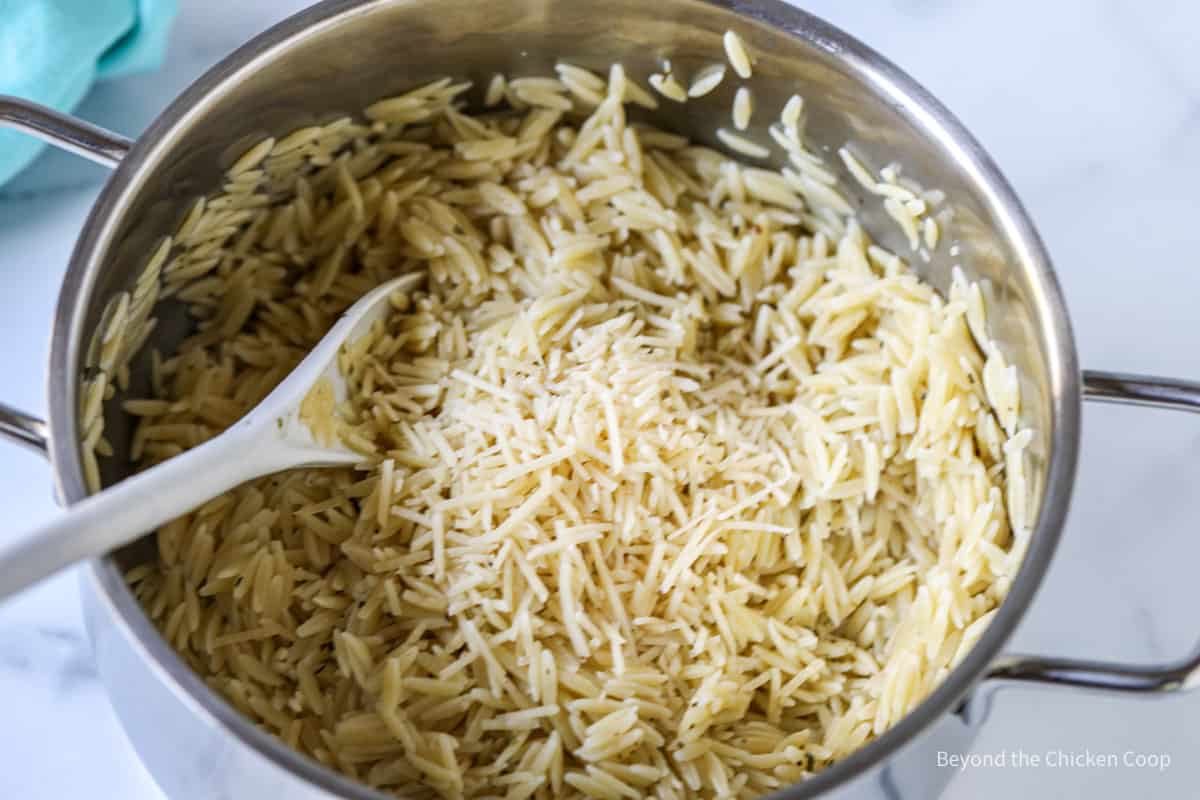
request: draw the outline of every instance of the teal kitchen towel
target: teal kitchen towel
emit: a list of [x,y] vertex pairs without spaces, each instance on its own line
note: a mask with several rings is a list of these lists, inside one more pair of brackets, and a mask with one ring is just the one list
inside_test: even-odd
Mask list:
[[[176,10],[176,0],[0,0],[0,93],[30,100],[67,112],[75,108],[95,80],[155,68],[160,63],[165,49],[168,29]],[[8,130],[0,130],[0,185],[17,173],[37,155],[43,145],[33,137]]]

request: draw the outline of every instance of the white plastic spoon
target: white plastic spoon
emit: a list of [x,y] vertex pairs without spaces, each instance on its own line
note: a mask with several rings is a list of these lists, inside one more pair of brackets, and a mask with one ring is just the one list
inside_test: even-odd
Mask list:
[[250,479],[292,468],[345,466],[361,463],[365,457],[337,443],[327,446],[317,442],[308,426],[300,419],[300,406],[308,394],[321,380],[329,380],[336,403],[345,399],[347,387],[336,358],[342,345],[364,336],[372,324],[387,313],[391,293],[414,286],[422,277],[415,273],[380,285],[352,306],[299,365],[261,403],[223,433],[202,444],[81,501],[39,528],[10,537],[0,536],[0,600],[73,563],[99,556],[133,541],[173,519]]

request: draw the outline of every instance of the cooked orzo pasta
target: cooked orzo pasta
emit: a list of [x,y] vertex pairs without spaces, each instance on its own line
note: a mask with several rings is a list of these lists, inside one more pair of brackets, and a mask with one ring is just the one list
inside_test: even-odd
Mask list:
[[[181,656],[236,707],[294,747],[363,782],[409,797],[755,797],[805,778],[882,732],[926,695],[980,636],[1004,595],[1027,538],[1016,378],[985,334],[981,295],[959,277],[945,300],[857,226],[827,167],[801,143],[799,98],[772,135],[794,165],[779,172],[750,166],[625,118],[625,99],[654,100],[614,68],[607,79],[565,64],[557,78],[493,79],[486,114],[464,114],[459,98],[466,87],[445,80],[368,107],[365,121],[348,118],[261,143],[236,162],[222,193],[199,202],[132,292],[115,299],[95,348],[82,411],[94,486],[96,453],[106,454],[100,401],[128,382],[128,361],[148,337],[153,304],[164,294],[185,302],[199,325],[177,352],[153,355],[152,396],[123,403],[140,420],[131,447],[138,463],[149,466],[214,436],[264,398],[355,299],[391,276],[413,275],[387,318],[340,355],[353,391],[330,425],[365,457],[361,469],[297,470],[249,482],[159,530],[157,558],[127,575],[140,601]],[[926,209],[916,192],[852,162],[856,177],[900,209],[894,215],[909,234]],[[740,75],[749,63],[739,39],[729,54]]]

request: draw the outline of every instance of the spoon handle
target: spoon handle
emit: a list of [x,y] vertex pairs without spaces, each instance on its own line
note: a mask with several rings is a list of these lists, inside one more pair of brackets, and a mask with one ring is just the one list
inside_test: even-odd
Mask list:
[[47,524],[0,542],[0,600],[77,561],[97,557],[135,540],[188,511],[250,479],[292,467],[349,466],[362,462],[365,456],[339,444],[318,444],[300,415],[303,402],[319,379],[345,388],[345,380],[338,370],[336,358],[340,347],[350,337],[365,330],[390,309],[389,298],[394,292],[417,285],[425,275],[415,271],[384,283],[367,293],[342,315],[322,340],[276,388],[241,420],[216,437],[74,505]]
[[236,428],[78,502],[45,524],[0,541],[0,601],[75,562],[101,555],[133,541],[165,523],[249,479],[264,473],[264,464],[255,455],[246,430]]

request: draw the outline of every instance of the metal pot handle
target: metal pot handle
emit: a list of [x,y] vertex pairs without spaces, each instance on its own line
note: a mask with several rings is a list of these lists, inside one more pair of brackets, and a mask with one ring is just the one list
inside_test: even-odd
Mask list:
[[[1007,655],[996,662],[985,675],[985,680],[999,680],[1147,695],[1193,688],[1200,684],[1200,646],[1188,656],[1172,662],[1153,664],[1132,665],[1030,655]],[[1134,405],[1200,413],[1200,383],[1166,378],[1091,371],[1083,372],[1084,399],[1100,402]]]
[[[132,147],[132,141],[125,137],[42,105],[7,95],[0,95],[0,127],[9,127],[35,136],[57,147],[109,167],[116,167]],[[24,446],[44,456],[48,456],[48,427],[43,420],[22,411],[0,403],[0,437]]]
[[42,420],[5,404],[0,403],[0,437],[21,445],[43,456],[48,458],[48,425]]
[[109,167],[116,167],[132,146],[132,140],[82,120],[62,113],[42,105],[7,95],[0,95],[0,127],[10,127],[35,136],[57,147]]

